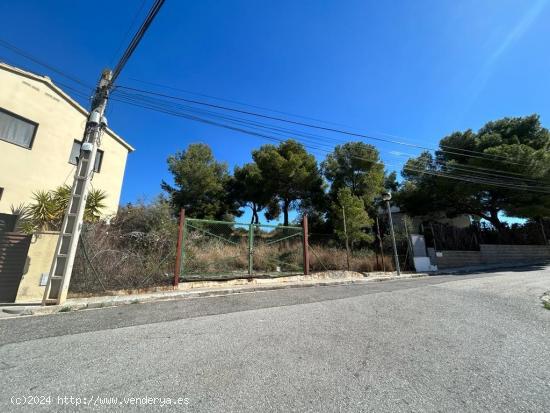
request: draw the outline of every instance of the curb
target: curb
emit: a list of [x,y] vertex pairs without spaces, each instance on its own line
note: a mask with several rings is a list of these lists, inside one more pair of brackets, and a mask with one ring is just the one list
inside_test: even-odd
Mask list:
[[68,302],[63,305],[41,306],[34,308],[23,308],[19,312],[4,310],[2,311],[18,316],[27,316],[46,315],[76,311],[96,309],[119,306],[160,301],[167,301],[179,299],[187,299],[230,295],[287,289],[315,287],[322,286],[335,286],[357,284],[363,284],[373,282],[380,282],[424,277],[428,275],[423,273],[416,273],[412,274],[406,274],[399,276],[394,275],[382,277],[369,277],[353,279],[337,280],[328,280],[309,282],[301,282],[278,284],[246,286],[239,286],[227,288],[214,288],[199,290],[171,291],[135,297],[131,295],[125,296],[111,296],[104,299],[90,302]]

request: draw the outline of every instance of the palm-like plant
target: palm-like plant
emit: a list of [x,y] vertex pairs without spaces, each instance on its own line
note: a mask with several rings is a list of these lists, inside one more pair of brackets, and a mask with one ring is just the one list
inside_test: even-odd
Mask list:
[[51,230],[55,228],[56,219],[58,216],[58,209],[54,201],[51,191],[45,191],[41,190],[33,193],[33,202],[28,206],[30,214],[37,230]]
[[95,189],[90,190],[87,197],[85,210],[84,215],[84,221],[94,222],[98,221],[101,215],[101,211],[106,206],[104,202],[107,197],[106,192],[102,190],[93,188]]
[[23,203],[16,207],[11,204],[11,214],[16,216],[15,227],[15,231],[25,233],[30,234],[36,230],[35,225],[32,214],[28,206]]
[[[29,205],[21,205],[18,207],[12,207],[12,214],[17,215],[19,224],[17,224],[18,230],[28,233],[38,231],[59,230],[61,226],[65,212],[69,204],[71,193],[71,187],[67,185],[62,185],[54,190],[48,191],[41,190],[33,193],[32,203]],[[107,197],[106,192],[99,189],[91,189],[88,194],[84,215],[84,221],[93,222],[98,221],[101,216],[101,211],[106,206],[104,202]]]
[[70,200],[71,194],[71,187],[67,184],[60,186],[53,191],[52,192],[52,197],[58,209],[58,212],[62,218],[64,213],[68,206]]

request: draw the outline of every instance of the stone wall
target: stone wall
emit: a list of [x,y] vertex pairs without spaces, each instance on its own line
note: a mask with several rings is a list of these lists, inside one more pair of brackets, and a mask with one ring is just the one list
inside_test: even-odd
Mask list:
[[480,244],[480,251],[438,251],[435,257],[435,261],[439,269],[446,269],[489,264],[527,262],[525,263],[534,262],[550,261],[550,246],[538,245],[498,245]]
[[480,244],[480,251],[484,260],[488,263],[511,262],[526,261],[524,262],[535,261],[541,261],[550,259],[550,246],[540,245],[500,245]]

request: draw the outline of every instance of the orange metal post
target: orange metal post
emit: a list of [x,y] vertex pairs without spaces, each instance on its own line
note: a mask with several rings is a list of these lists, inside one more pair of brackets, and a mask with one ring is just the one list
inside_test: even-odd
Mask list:
[[303,228],[303,251],[304,271],[304,275],[309,275],[310,264],[309,263],[309,251],[308,228],[308,219],[307,215],[304,215],[302,224]]
[[176,259],[174,273],[173,286],[176,287],[178,286],[179,282],[181,267],[182,251],[183,233],[185,222],[185,208],[180,210],[178,235],[177,244]]

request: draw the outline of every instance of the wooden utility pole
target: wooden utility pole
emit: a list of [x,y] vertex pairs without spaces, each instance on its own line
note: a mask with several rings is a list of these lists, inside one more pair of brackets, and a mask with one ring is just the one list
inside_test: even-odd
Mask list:
[[184,257],[184,242],[185,220],[185,209],[181,208],[180,212],[178,230],[178,234],[176,255],[176,259],[174,273],[173,286],[178,287],[181,274],[182,265]]

